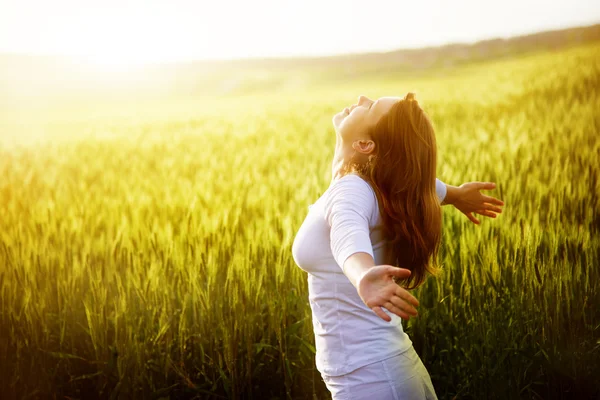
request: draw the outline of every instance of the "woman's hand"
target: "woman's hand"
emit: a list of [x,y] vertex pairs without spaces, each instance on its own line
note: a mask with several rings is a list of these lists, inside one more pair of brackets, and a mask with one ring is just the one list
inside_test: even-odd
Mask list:
[[487,217],[496,218],[497,214],[502,212],[501,206],[505,205],[502,201],[496,198],[482,194],[479,190],[490,190],[495,189],[496,185],[492,182],[471,182],[465,183],[458,187],[447,185],[447,195],[442,204],[452,204],[475,224],[480,224],[480,221],[471,214],[476,213]]
[[410,316],[417,316],[417,312],[416,308],[419,304],[418,300],[405,289],[399,286],[393,279],[394,277],[403,278],[407,278],[410,274],[410,270],[404,269],[389,265],[382,265],[372,267],[363,273],[357,281],[357,287],[358,293],[363,302],[376,313],[379,317],[388,322],[391,322],[391,317],[384,312],[381,307],[385,307],[389,311],[397,315],[406,320],[409,320]]

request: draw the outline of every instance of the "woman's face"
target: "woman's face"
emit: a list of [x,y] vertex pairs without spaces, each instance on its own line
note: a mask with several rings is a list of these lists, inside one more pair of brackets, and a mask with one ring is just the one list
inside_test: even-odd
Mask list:
[[386,114],[397,101],[402,99],[399,97],[383,97],[374,101],[365,96],[359,96],[357,104],[347,107],[333,117],[333,124],[337,135],[341,138],[344,143],[350,144],[356,140],[363,139],[371,139],[365,136],[370,128],[374,127],[382,116]]

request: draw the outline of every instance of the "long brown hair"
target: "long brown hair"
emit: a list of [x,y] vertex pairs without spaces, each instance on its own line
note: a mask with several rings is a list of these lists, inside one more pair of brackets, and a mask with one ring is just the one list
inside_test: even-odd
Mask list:
[[385,236],[388,240],[386,263],[411,270],[410,278],[397,282],[408,289],[414,289],[424,282],[428,274],[435,274],[439,271],[436,265],[441,236],[442,219],[440,202],[437,197],[435,187],[437,157],[435,133],[431,121],[418,104],[413,93],[408,93],[403,99],[395,103],[370,131],[370,136],[375,143],[375,150],[367,163],[359,164],[354,163],[344,168],[345,173],[356,172],[371,184],[376,194],[384,227]]

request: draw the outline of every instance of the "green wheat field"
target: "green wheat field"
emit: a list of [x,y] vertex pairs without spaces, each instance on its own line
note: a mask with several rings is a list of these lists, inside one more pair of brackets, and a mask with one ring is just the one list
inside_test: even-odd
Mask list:
[[359,97],[401,96],[412,90],[435,124],[438,148],[438,178],[455,186],[470,181],[496,181],[497,189],[487,193],[500,198],[507,204],[497,219],[484,218],[478,227],[451,206],[443,206],[442,273],[412,293],[420,300],[419,316],[404,325],[431,376],[440,399],[518,399],[599,398],[600,387],[600,41],[424,68],[372,70],[368,65],[342,70],[324,64],[265,70],[255,65],[229,82],[225,70],[209,70],[211,78],[161,93],[133,87],[128,93],[104,82],[92,94],[52,92],[51,101],[28,95],[1,101],[0,114],[0,383],[2,398],[111,399],[330,399],[314,363],[314,342],[305,273],[294,264],[291,252],[293,238],[312,204],[328,187],[335,137],[330,118]]

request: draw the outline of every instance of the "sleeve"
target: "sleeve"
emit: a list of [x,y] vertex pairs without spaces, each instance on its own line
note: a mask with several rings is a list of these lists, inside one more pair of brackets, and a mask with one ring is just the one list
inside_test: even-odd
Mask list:
[[445,183],[440,180],[436,178],[436,193],[438,198],[441,204],[443,202],[446,196],[447,190]]
[[376,197],[368,183],[358,176],[354,175],[347,175],[333,183],[325,204],[325,217],[331,228],[330,233],[330,244],[332,253],[337,263],[343,271],[344,261],[353,254],[359,252],[364,252],[374,256],[370,235],[369,222],[376,206]]

